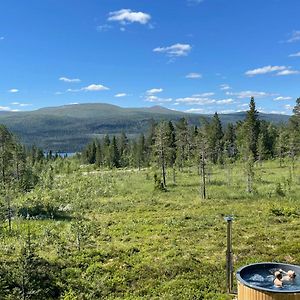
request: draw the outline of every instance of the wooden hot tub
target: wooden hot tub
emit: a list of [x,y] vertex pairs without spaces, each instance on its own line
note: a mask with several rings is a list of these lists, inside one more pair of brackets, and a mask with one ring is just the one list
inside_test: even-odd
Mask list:
[[[243,267],[237,271],[238,291],[238,300],[300,300],[300,266],[291,265],[287,264],[271,263],[258,263]],[[291,282],[283,282],[283,288],[278,288],[274,287],[273,281],[274,275],[273,277],[273,272],[280,269],[285,271],[292,270],[296,272],[296,278]]]

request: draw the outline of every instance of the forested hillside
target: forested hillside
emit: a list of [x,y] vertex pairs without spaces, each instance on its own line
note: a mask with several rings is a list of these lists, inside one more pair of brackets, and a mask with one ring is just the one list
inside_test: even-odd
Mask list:
[[[88,104],[70,105],[58,107],[45,108],[34,111],[26,112],[8,112],[0,114],[0,124],[3,124],[16,134],[25,145],[35,145],[46,150],[61,151],[70,152],[81,151],[85,144],[98,136],[118,134],[125,132],[130,136],[135,136],[141,133],[145,134],[153,121],[167,120],[168,121],[177,121],[183,117],[191,124],[199,126],[205,119],[210,120],[213,115],[207,115],[189,114],[171,110],[158,106],[147,108],[123,108],[108,104],[99,104]],[[223,125],[230,123],[234,124],[239,121],[244,120],[246,113],[242,112],[240,113],[219,115],[221,121]],[[287,122],[290,116],[271,114],[260,114],[261,119],[277,124]]]

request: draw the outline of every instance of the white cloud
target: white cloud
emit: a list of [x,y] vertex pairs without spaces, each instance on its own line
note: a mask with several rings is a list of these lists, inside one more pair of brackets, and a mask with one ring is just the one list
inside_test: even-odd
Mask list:
[[223,110],[218,113],[225,114],[229,114],[237,112],[236,110],[229,109],[227,110]]
[[249,71],[245,72],[245,75],[249,76],[253,76],[258,75],[270,73],[278,71],[282,71],[288,69],[288,67],[284,66],[264,66],[266,67],[256,68],[258,69],[248,70]]
[[142,12],[135,12],[130,9],[120,9],[122,10],[111,12],[110,11],[109,15],[108,21],[115,21],[119,22],[124,25],[129,23],[133,23],[136,22],[142,24],[146,24],[150,21],[151,17],[150,15]]
[[216,100],[205,97],[192,97],[194,96],[190,97],[179,98],[175,100],[178,103],[182,103],[190,105],[203,105],[212,104],[216,102]]
[[216,103],[219,104],[225,105],[226,104],[230,104],[234,103],[234,100],[231,98],[227,99],[217,100]]
[[274,97],[274,94],[266,93],[266,92],[248,91],[242,91],[240,92],[226,92],[226,95],[231,96],[235,96],[240,99],[248,98],[252,97],[259,98],[263,98],[268,97],[273,95]]
[[100,84],[92,84],[88,86],[81,89],[81,90],[88,91],[98,91],[109,90],[109,88],[104,86]]
[[28,103],[13,102],[10,104],[13,105],[23,107],[32,106],[32,104]]
[[200,108],[193,108],[188,110],[184,111],[187,113],[204,113],[204,109]]
[[288,56],[290,57],[300,57],[300,52],[295,53]]
[[293,99],[291,98],[293,97],[286,97],[281,96],[274,98],[274,101],[289,100]]
[[[84,89],[72,89],[70,88],[65,91],[67,92],[79,92],[83,90]],[[58,91],[58,93],[59,93],[59,92]],[[61,94],[62,94],[62,93],[61,92]]]
[[295,70],[286,69],[286,70],[281,71],[276,74],[278,76],[284,76],[298,74],[300,73],[299,71]]
[[71,102],[73,103],[69,103],[69,105],[77,105],[81,103],[76,102]]
[[[65,91],[68,92],[72,92],[76,93],[74,92],[89,91],[100,91],[109,90],[109,88],[104,86],[100,84],[93,84],[89,85],[89,86],[78,89],[72,89],[70,88]],[[59,91],[58,94],[61,94]]]
[[158,93],[164,92],[163,91],[163,89],[161,88],[154,88],[149,90],[148,91],[147,89],[146,94],[151,95]]
[[289,104],[288,104],[284,106],[286,110],[293,110],[294,108],[295,107]]
[[11,111],[11,108],[6,106],[0,106],[0,111]]
[[194,93],[193,97],[210,97],[216,94],[213,92],[205,92],[207,93],[195,94]]
[[249,107],[249,104],[247,103],[243,103],[245,104],[239,104],[238,107],[242,108]]
[[203,77],[203,75],[199,73],[190,73],[185,76],[185,77],[189,79],[199,79]]
[[20,91],[18,89],[14,88],[12,89],[10,89],[9,92],[12,93],[17,93]]
[[182,44],[178,43],[168,47],[158,47],[152,50],[155,52],[162,53],[166,53],[168,56],[173,57],[187,56],[191,50],[192,49],[191,45],[187,44]]
[[223,99],[220,100],[211,98],[214,94],[215,93],[201,93],[203,94],[192,95],[191,97],[187,97],[177,98],[175,101],[175,103],[179,103],[187,105],[207,105],[211,104],[224,105],[234,104],[234,99],[231,98]]
[[300,72],[296,70],[292,70],[292,68],[288,66],[264,66],[266,67],[259,68],[252,70],[247,71],[245,74],[248,76],[252,76],[276,72],[275,76],[284,76],[288,75],[299,74]]
[[174,99],[170,98],[162,98],[152,95],[148,95],[145,100],[145,101],[155,103],[161,103],[170,102]]
[[125,93],[119,93],[114,96],[114,97],[118,98],[127,96],[127,94]]
[[72,79],[65,77],[60,77],[59,80],[62,81],[66,82],[71,83],[81,82],[81,80],[77,78],[73,79]]
[[295,42],[300,40],[300,30],[295,30],[290,34],[290,38],[286,41],[289,43]]
[[283,115],[287,113],[284,111],[273,110],[269,112],[272,114],[283,114]]
[[221,90],[229,90],[232,88],[227,84],[221,84],[220,87]]

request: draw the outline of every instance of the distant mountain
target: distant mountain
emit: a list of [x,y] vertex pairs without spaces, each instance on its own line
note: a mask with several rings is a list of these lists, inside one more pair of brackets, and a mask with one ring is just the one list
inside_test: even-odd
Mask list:
[[[94,103],[90,104],[84,104],[68,105],[56,107],[49,107],[27,112],[5,112],[0,113],[0,123],[5,125],[20,138],[23,143],[27,145],[34,144],[46,150],[63,151],[69,152],[80,151],[85,144],[93,138],[102,136],[105,134],[118,134],[123,131],[130,135],[135,135],[142,132],[146,132],[149,125],[152,121],[168,120],[177,121],[184,116],[191,124],[200,125],[200,119],[204,117],[210,119],[213,115],[203,115],[187,113],[168,109],[160,106],[155,106],[147,108],[124,108],[110,104],[100,103]],[[225,126],[228,122],[235,123],[245,118],[246,112],[229,114],[220,114],[220,119]],[[286,115],[268,114],[260,114],[261,119],[277,123],[286,123],[290,117]]]

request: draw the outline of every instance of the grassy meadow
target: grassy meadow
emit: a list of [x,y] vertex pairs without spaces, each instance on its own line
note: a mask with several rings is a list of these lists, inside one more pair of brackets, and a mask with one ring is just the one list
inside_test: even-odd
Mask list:
[[300,217],[300,165],[297,161],[293,171],[288,159],[281,168],[278,161],[268,161],[255,166],[255,193],[246,194],[246,181],[242,165],[236,164],[229,167],[213,166],[210,170],[207,189],[208,200],[201,200],[199,190],[200,179],[195,168],[190,168],[176,174],[176,185],[172,181],[172,170],[168,171],[167,192],[154,189],[154,169],[132,170],[96,170],[89,166],[80,166],[71,160],[68,171],[55,174],[54,182],[50,192],[41,187],[14,200],[14,204],[21,209],[22,205],[33,209],[42,202],[49,211],[59,206],[62,213],[60,217],[44,218],[13,219],[13,234],[9,234],[4,224],[1,233],[1,261],[7,263],[13,261],[27,237],[28,232],[38,255],[57,267],[56,281],[62,292],[61,299],[202,299],[212,300],[233,298],[226,293],[225,255],[226,251],[226,223],[223,216],[233,215],[233,246],[235,270],[243,265],[255,262],[272,261],[300,264]]

